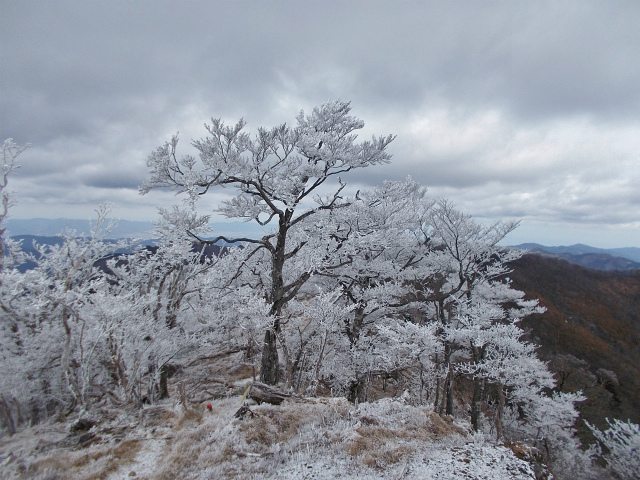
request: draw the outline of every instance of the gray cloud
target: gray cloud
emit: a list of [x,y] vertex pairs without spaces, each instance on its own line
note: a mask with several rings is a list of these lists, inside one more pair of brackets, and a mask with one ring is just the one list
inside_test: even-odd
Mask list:
[[[605,2],[401,2],[355,1],[327,4],[323,2],[157,2],[3,1],[0,22],[0,137],[35,144],[22,158],[23,168],[11,183],[20,202],[13,212],[17,216],[89,216],[99,201],[113,200],[125,219],[155,215],[154,202],[175,202],[171,193],[137,197],[136,186],[146,178],[144,159],[151,150],[179,130],[183,146],[205,134],[202,125],[212,116],[234,121],[244,115],[250,128],[293,120],[298,111],[335,98],[351,100],[355,113],[368,123],[362,135],[398,133],[392,147],[394,163],[358,172],[357,187],[411,175],[430,188],[431,195],[448,197],[468,212],[481,217],[518,216],[525,222],[545,222],[547,231],[561,237],[560,227],[615,225],[640,237],[638,185],[640,90],[636,87],[640,72],[640,5],[633,1]],[[207,209],[220,198],[209,199]]]

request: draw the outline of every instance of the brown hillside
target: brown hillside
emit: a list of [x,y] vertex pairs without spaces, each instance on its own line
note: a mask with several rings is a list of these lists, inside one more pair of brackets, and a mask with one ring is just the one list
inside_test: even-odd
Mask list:
[[528,254],[512,264],[513,271],[510,275],[514,287],[525,292],[528,298],[538,298],[547,311],[524,320],[521,325],[528,332],[528,340],[540,345],[539,356],[549,361],[558,381],[558,388],[564,391],[582,390],[588,399],[579,406],[582,417],[601,428],[607,427],[605,417],[629,420],[640,424],[640,271],[620,272],[597,271],[574,265],[560,259],[534,254]]

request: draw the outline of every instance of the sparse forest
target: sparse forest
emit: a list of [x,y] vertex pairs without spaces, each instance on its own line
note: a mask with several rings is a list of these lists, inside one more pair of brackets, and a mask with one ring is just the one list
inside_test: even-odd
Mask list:
[[[347,195],[348,185],[360,169],[391,161],[392,134],[360,142],[356,133],[365,123],[351,115],[351,104],[335,100],[296,117],[295,124],[260,129],[254,134],[246,133],[244,120],[230,126],[215,118],[206,127],[207,137],[191,142],[199,156],[180,155],[177,135],[148,155],[149,180],[139,188],[142,194],[158,188],[175,189],[183,200],[178,206],[162,206],[157,224],[158,247],[152,249],[125,242],[105,243],[111,227],[109,205],[99,206],[90,232],[65,232],[60,246],[37,246],[39,256],[28,258],[5,237],[0,268],[0,426],[4,435],[14,435],[22,429],[51,419],[96,418],[104,408],[147,409],[169,398],[186,409],[203,408],[210,377],[192,381],[185,371],[224,357],[244,368],[253,385],[292,398],[342,397],[354,408],[389,397],[413,409],[426,408],[442,421],[454,423],[469,435],[482,435],[500,444],[536,452],[531,462],[546,466],[559,478],[606,478],[602,475],[635,478],[640,434],[637,425],[615,421],[605,433],[593,428],[600,445],[586,452],[575,435],[576,403],[585,399],[581,392],[562,393],[549,367],[536,355],[536,345],[525,341],[521,321],[544,310],[511,286],[509,264],[522,254],[498,244],[518,223],[507,221],[484,226],[445,200],[429,198],[426,189],[410,178]],[[223,187],[234,193],[217,211],[228,217],[252,221],[271,229],[263,238],[230,238],[208,231],[209,213],[198,210],[199,198]],[[23,148],[8,140],[4,142],[0,235],[10,204],[6,183]],[[14,267],[28,259],[36,266],[22,273]],[[552,478],[541,470],[533,477],[508,478]],[[113,254],[120,248],[134,253]]]

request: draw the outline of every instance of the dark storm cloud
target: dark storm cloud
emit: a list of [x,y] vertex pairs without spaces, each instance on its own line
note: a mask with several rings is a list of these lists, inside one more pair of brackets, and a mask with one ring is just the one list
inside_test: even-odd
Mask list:
[[73,190],[77,204],[91,210],[116,189],[122,212],[140,217],[155,215],[149,197],[138,198],[134,188],[146,178],[144,159],[149,152],[179,130],[182,148],[205,133],[202,124],[212,116],[234,121],[245,116],[250,132],[262,125],[293,121],[296,114],[335,97],[353,101],[354,113],[367,123],[363,135],[396,133],[393,164],[359,171],[358,186],[405,178],[408,174],[430,187],[432,194],[450,197],[473,215],[512,215],[561,222],[620,222],[640,228],[637,193],[639,151],[640,79],[640,5],[636,2],[399,2],[357,1],[335,2],[92,2],[22,2],[0,0],[0,136],[35,144],[24,156],[24,167],[12,185],[25,200],[15,212],[26,217],[38,202],[50,206]]

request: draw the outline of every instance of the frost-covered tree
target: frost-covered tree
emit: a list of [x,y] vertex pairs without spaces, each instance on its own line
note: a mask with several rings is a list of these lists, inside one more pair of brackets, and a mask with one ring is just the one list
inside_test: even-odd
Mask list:
[[517,225],[513,222],[499,222],[486,227],[456,209],[447,201],[441,201],[428,211],[421,228],[425,272],[418,295],[424,301],[426,322],[434,331],[440,345],[432,354],[437,368],[435,406],[439,413],[452,414],[456,396],[469,404],[470,419],[474,429],[482,430],[482,419],[491,416],[496,437],[530,441],[545,452],[546,458],[561,471],[584,469],[585,463],[577,450],[579,445],[574,435],[573,425],[578,414],[573,404],[583,399],[580,394],[550,394],[556,383],[546,365],[536,357],[535,347],[522,339],[524,333],[519,326],[521,318],[540,311],[536,300],[525,300],[523,293],[513,289],[508,278],[509,262],[519,257],[522,253],[497,245]]
[[11,248],[11,242],[3,237],[6,230],[5,222],[12,202],[10,192],[7,190],[9,175],[20,167],[16,162],[17,157],[30,145],[18,145],[10,137],[3,142],[2,151],[2,162],[0,166],[1,171],[0,176],[0,272],[3,268],[5,263],[5,241]]
[[[306,271],[293,278],[284,279],[285,265],[307,244],[304,238],[292,243],[289,233],[297,224],[320,212],[339,208],[346,204],[340,195],[345,186],[340,176],[356,169],[387,162],[392,156],[385,150],[394,137],[388,136],[357,143],[354,132],[363,127],[363,121],[349,115],[351,108],[348,102],[334,101],[315,108],[309,116],[301,112],[294,127],[284,124],[270,129],[260,128],[254,137],[243,131],[246,122],[241,120],[233,126],[227,126],[219,119],[212,119],[211,125],[206,125],[209,136],[192,143],[199,153],[199,160],[190,155],[178,158],[176,151],[178,143],[177,135],[149,155],[146,162],[152,176],[139,190],[144,194],[155,188],[171,188],[187,195],[188,201],[194,204],[199,197],[216,187],[231,186],[237,190],[237,195],[225,202],[218,211],[228,217],[244,218],[262,225],[275,224],[274,232],[259,239],[230,239],[221,237],[211,240],[242,241],[252,245],[249,255],[259,250],[266,251],[270,261],[265,297],[270,307],[271,324],[265,332],[260,376],[265,383],[273,384],[279,381],[278,364],[277,336],[280,331],[280,317],[284,306],[293,298],[314,272]],[[330,179],[337,179],[336,183],[330,187]]]
[[[60,408],[87,408],[91,402],[92,388],[95,382],[96,350],[93,345],[96,339],[92,327],[92,319],[87,314],[87,306],[92,292],[99,290],[105,280],[94,264],[119,245],[108,245],[102,241],[114,224],[108,221],[109,206],[105,205],[99,208],[97,221],[91,224],[90,237],[80,237],[71,230],[62,235],[60,245],[35,245],[39,255],[31,259],[37,266],[23,274],[14,269],[4,272],[1,296],[6,321],[11,321],[10,336],[5,328],[2,340],[5,356],[3,360],[17,368],[13,372],[1,371],[0,383],[18,402],[28,406],[36,418],[40,411],[49,412],[53,401]],[[20,383],[15,380],[18,371]]]
[[[19,146],[11,139],[7,139],[3,142],[2,151],[2,159],[0,179],[0,289],[2,288],[3,276],[6,265],[13,263],[13,258],[7,263],[5,247],[9,247],[9,257],[13,256],[17,249],[15,243],[4,237],[6,229],[6,221],[11,203],[11,196],[7,189],[9,176],[14,171],[20,167],[15,160],[29,145]],[[11,312],[4,303],[0,303],[0,343],[3,349],[10,349],[8,343],[15,344],[15,321],[11,317]],[[0,412],[8,427],[10,433],[15,433],[16,427],[11,402],[16,403],[15,397],[9,396],[5,389],[0,387]],[[3,369],[7,367],[4,363],[10,356],[9,350],[0,354],[3,365]]]
[[[285,382],[295,388],[311,388],[314,392],[320,384],[336,393],[344,393],[353,400],[362,394],[369,377],[387,372],[390,368],[389,342],[380,335],[381,328],[397,324],[396,316],[407,307],[406,293],[413,275],[409,273],[415,260],[415,239],[408,227],[414,223],[417,203],[424,195],[424,190],[411,180],[404,182],[388,182],[382,187],[360,192],[354,197],[344,199],[344,208],[320,212],[297,225],[288,233],[293,241],[305,241],[304,245],[283,271],[286,277],[295,278],[307,272],[313,272],[313,276],[282,311],[280,343],[286,375]],[[247,263],[246,274],[239,280],[243,284],[265,284],[260,278],[265,269],[259,265],[258,253]],[[401,369],[400,364],[396,362],[395,370]]]
[[437,383],[434,404],[440,413],[453,414],[453,395],[455,375],[455,355],[461,349],[475,349],[471,343],[456,341],[456,330],[465,326],[465,311],[471,313],[473,308],[484,309],[487,314],[467,316],[484,322],[487,327],[506,314],[498,307],[496,299],[485,298],[478,304],[481,296],[476,294],[482,286],[492,285],[508,272],[506,263],[516,258],[520,254],[497,246],[499,242],[518,225],[513,222],[498,222],[487,227],[476,222],[470,217],[455,209],[449,202],[441,200],[432,208],[427,211],[417,230],[423,255],[424,272],[420,280],[422,291],[419,295],[425,306],[427,319],[439,325],[437,331],[442,341],[442,351],[434,360],[441,372]]
[[343,364],[351,364],[352,376],[348,386],[348,397],[353,401],[362,396],[362,391],[371,373],[387,369],[398,370],[407,364],[391,361],[392,356],[398,359],[402,356],[390,355],[389,343],[385,337],[387,330],[404,322],[403,313],[410,308],[411,300],[407,295],[411,288],[411,282],[415,276],[413,269],[419,258],[415,237],[410,230],[418,220],[421,208],[429,208],[430,202],[424,200],[425,190],[409,178],[406,182],[385,182],[384,186],[360,192],[351,202],[351,206],[334,213],[325,227],[333,237],[341,239],[340,249],[335,254],[343,258],[340,267],[326,273],[324,283],[339,288],[341,301],[350,307],[350,313],[344,320],[342,334],[346,337],[348,349],[343,353]]
[[609,466],[618,476],[624,480],[640,479],[640,426],[629,421],[625,422],[617,419],[612,420],[606,419],[609,426],[607,430],[601,431],[587,422],[588,427],[589,427],[599,443],[593,450],[593,454],[603,456]]
[[[209,348],[233,350],[246,349],[249,353],[255,344],[255,325],[265,328],[264,299],[256,299],[262,292],[255,284],[247,285],[240,264],[247,264],[246,251],[240,247],[225,247],[195,243],[189,232],[198,231],[201,220],[193,210],[174,209],[160,209],[161,216],[156,229],[159,240],[156,246],[141,248],[131,254],[112,258],[107,265],[111,280],[107,285],[106,295],[130,301],[134,305],[143,305],[142,309],[138,308],[134,319],[121,321],[110,330],[109,336],[114,337],[108,346],[114,353],[110,367],[119,381],[128,401],[138,402],[143,398],[153,401],[169,396],[168,379],[176,359],[187,354],[192,357]],[[254,263],[250,267],[262,270],[262,266]],[[139,389],[146,380],[146,392]]]
[[1,335],[3,368],[0,372],[0,391],[17,423],[24,420],[35,421],[56,411],[91,410],[96,404],[141,405],[144,400],[153,401],[167,394],[168,363],[178,355],[197,352],[212,336],[202,313],[209,298],[202,298],[203,290],[211,288],[213,275],[207,273],[217,267],[217,257],[207,257],[188,240],[164,231],[167,235],[155,249],[141,248],[127,255],[112,253],[126,244],[103,241],[114,223],[108,221],[109,207],[102,206],[87,238],[70,231],[62,235],[58,245],[38,245],[34,268],[23,273],[13,268],[0,273],[3,281],[0,297],[4,309]]
[[406,182],[385,182],[384,186],[361,192],[351,202],[351,206],[336,213],[327,225],[332,235],[343,240],[340,251],[335,252],[347,259],[339,268],[330,272],[330,276],[340,285],[345,300],[354,306],[354,316],[344,328],[351,344],[356,343],[367,324],[367,317],[387,314],[390,305],[404,306],[400,299],[406,292],[406,284],[413,279],[412,267],[418,260],[419,255],[416,251],[416,241],[410,230],[415,224],[424,200],[425,190],[409,178]]

